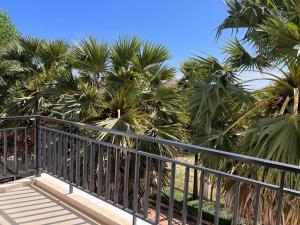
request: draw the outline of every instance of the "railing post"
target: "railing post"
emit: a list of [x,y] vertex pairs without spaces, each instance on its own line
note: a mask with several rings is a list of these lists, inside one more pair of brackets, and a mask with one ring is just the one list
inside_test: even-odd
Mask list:
[[133,217],[132,224],[135,225],[137,224],[137,219],[136,214],[138,211],[138,195],[139,177],[139,159],[138,155],[139,147],[139,141],[140,140],[136,139],[135,157],[135,167],[134,184],[134,191],[133,208]]
[[41,172],[40,168],[41,164],[41,159],[40,142],[41,138],[40,127],[40,118],[41,117],[37,116],[35,118],[35,145],[36,163],[36,177],[40,177],[41,176]]
[[276,225],[280,225],[281,223],[281,217],[282,213],[283,203],[284,192],[283,192],[285,181],[285,172],[286,171],[282,170],[280,176],[280,185],[278,191],[278,202],[276,214]]
[[4,176],[8,175],[7,174],[7,131],[3,131],[3,140],[4,138],[3,143],[4,141],[3,146],[4,144],[3,149],[4,152],[3,153],[4,163],[3,161],[4,172]]
[[70,181],[69,186],[69,194],[72,194],[73,192],[73,185]]
[[[69,180],[70,178],[69,183],[69,194],[72,194],[73,192],[73,178],[74,174],[73,163],[74,160],[73,157],[74,159],[73,152],[74,154],[73,149],[73,140],[71,135],[69,139],[70,153],[70,167],[69,174],[70,172]],[[70,134],[74,134],[74,128],[71,124],[71,126],[69,126],[69,130]]]

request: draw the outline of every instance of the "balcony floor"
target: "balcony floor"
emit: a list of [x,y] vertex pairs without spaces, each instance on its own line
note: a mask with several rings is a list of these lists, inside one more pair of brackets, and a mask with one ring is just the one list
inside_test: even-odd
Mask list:
[[47,224],[56,225],[60,224],[69,225],[76,225],[99,224],[59,200],[39,189],[33,186],[26,186],[0,194],[0,225],[38,225]]

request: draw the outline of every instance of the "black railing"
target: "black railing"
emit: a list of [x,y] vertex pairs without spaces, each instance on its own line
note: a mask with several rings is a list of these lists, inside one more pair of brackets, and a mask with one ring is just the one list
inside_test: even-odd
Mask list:
[[[273,224],[281,224],[284,201],[284,195],[300,197],[300,190],[290,187],[286,184],[287,176],[300,176],[300,167],[243,155],[166,140],[89,125],[57,119],[41,116],[20,116],[0,118],[2,128],[0,129],[2,146],[0,150],[1,162],[3,168],[2,179],[11,176],[15,179],[35,172],[36,176],[45,173],[49,174],[68,183],[72,192],[74,187],[78,188],[95,196],[133,215],[133,225],[138,217],[152,224],[159,224],[161,214],[165,214],[168,218],[168,224],[173,224],[173,218],[180,216],[181,224],[186,224],[188,220],[194,220],[194,224],[202,224],[202,220],[206,220],[203,212],[204,202],[206,198],[205,193],[206,178],[210,176],[214,178],[216,189],[215,193],[213,224],[219,224],[221,207],[226,204],[222,190],[224,182],[231,181],[235,192],[232,206],[229,211],[232,215],[230,220],[233,225],[244,223],[243,213],[240,207],[241,197],[241,190],[245,185],[252,188],[255,192],[255,198],[246,210],[251,211],[251,218],[252,224],[259,224],[261,216],[261,200],[263,192],[270,191],[277,196],[276,212]],[[200,153],[204,155],[211,155],[219,159],[226,158],[232,160],[232,165],[241,164],[255,167],[264,170],[275,170],[279,175],[280,181],[266,182],[261,178],[252,179],[249,174],[241,175],[197,165],[163,155],[153,154],[146,146],[154,147],[159,145],[170,146],[182,153]],[[191,177],[196,174],[199,184],[196,212],[189,213],[190,183]],[[182,205],[176,210],[175,191],[179,185],[182,190]],[[162,204],[166,206],[168,212],[162,212]],[[198,171],[192,175],[191,171]],[[167,202],[164,195],[168,195]]]

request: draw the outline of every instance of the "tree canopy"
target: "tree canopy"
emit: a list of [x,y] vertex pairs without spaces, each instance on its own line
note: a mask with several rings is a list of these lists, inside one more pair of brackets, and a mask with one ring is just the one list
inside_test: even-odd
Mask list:
[[[189,58],[179,66],[183,77],[179,80],[176,75],[176,69],[168,64],[170,53],[164,45],[140,39],[134,36],[122,36],[116,41],[110,44],[98,41],[93,35],[80,39],[74,45],[62,39],[50,41],[38,38],[18,34],[6,13],[0,13],[0,106],[0,116],[40,114],[92,124],[98,126],[194,144],[258,157],[300,166],[300,127],[299,104],[300,72],[300,3],[295,0],[226,0],[228,15],[217,29],[216,37],[220,37],[225,29],[232,30],[232,38],[223,49],[224,60],[220,60],[213,56],[202,55]],[[279,183],[280,173],[276,171],[223,159],[196,154],[195,164],[275,184]],[[271,192],[266,191],[261,193],[262,223],[271,225],[275,218],[276,196]],[[255,196],[254,186],[241,185],[241,207],[251,206],[241,214],[249,225],[252,221]],[[285,196],[286,203],[281,214],[287,224],[300,224],[300,200]],[[141,143],[143,149],[152,153],[175,157],[181,152],[174,147],[150,143]],[[251,90],[246,83],[252,81],[251,72],[265,75],[261,79],[269,80],[270,84],[258,90]],[[225,180],[226,205],[230,208],[234,207],[235,186],[233,181]],[[285,178],[286,187],[300,190],[300,175],[292,175]],[[137,144],[127,138],[114,137],[112,141],[131,147]],[[98,133],[93,138],[104,140],[108,138],[105,133]],[[241,80],[241,73],[249,73],[249,80]],[[169,166],[164,165],[167,172]],[[211,176],[212,181],[216,178]]]
[[9,15],[4,11],[0,11],[0,48],[5,47],[10,41],[18,36],[18,33],[15,26],[11,21]]

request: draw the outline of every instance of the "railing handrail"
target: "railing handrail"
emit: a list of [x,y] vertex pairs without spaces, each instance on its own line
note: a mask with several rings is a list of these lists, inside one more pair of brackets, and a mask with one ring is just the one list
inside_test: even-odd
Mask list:
[[161,144],[169,145],[187,150],[198,153],[203,153],[215,155],[215,156],[228,158],[245,162],[246,163],[252,163],[257,165],[266,166],[272,168],[291,172],[300,173],[300,166],[269,160],[241,154],[224,151],[205,147],[199,146],[194,145],[181,142],[152,137],[149,136],[136,134],[131,132],[127,132],[111,129],[105,128],[98,126],[94,125],[90,125],[78,122],[74,122],[70,121],[46,116],[41,116],[36,115],[32,116],[18,116],[4,117],[0,117],[0,120],[5,120],[30,119],[39,118],[43,121],[55,122],[57,123],[74,126],[83,129],[87,129],[104,132],[117,135],[130,137],[139,140],[153,142]]
[[33,115],[31,116],[12,116],[4,117],[0,117],[0,121],[4,121],[17,120],[26,120],[31,119],[35,119],[39,116]]
[[[182,218],[182,224],[186,224],[188,213],[188,202],[190,177],[190,172],[194,170],[194,177],[200,178],[200,182],[196,222],[201,225],[204,219],[202,215],[205,184],[205,176],[212,175],[217,178],[217,187],[215,207],[214,223],[218,224],[220,213],[223,177],[233,182],[235,194],[232,210],[232,223],[237,224],[241,215],[240,208],[241,185],[249,185],[255,196],[253,200],[253,215],[248,218],[256,224],[260,219],[259,211],[262,191],[267,190],[276,192],[276,208],[275,217],[276,224],[280,224],[285,194],[300,197],[300,191],[297,186],[284,183],[289,181],[286,177],[286,172],[294,172],[300,175],[300,166],[287,164],[245,155],[228,152],[174,141],[110,129],[95,125],[91,125],[43,116],[36,115],[34,116],[22,116],[0,117],[0,121],[27,120],[31,122],[21,128],[17,122],[11,127],[0,129],[2,133],[3,146],[4,171],[7,172],[8,140],[8,131],[12,131],[13,137],[10,141],[13,146],[15,180],[20,171],[18,167],[18,139],[23,140],[25,156],[25,172],[28,168],[28,128],[31,127],[30,136],[34,143],[31,149],[35,150],[35,169],[37,178],[42,172],[54,176],[69,184],[69,193],[73,192],[74,186],[104,201],[124,210],[129,209],[129,213],[133,216],[133,225],[137,218],[151,222],[151,224],[159,224],[160,219],[163,182],[164,165],[170,166],[170,174],[167,178],[170,185],[169,195],[168,224],[172,223],[174,207],[174,193],[177,167],[184,168],[183,193]],[[249,177],[246,175],[234,174],[224,171],[210,168],[157,154],[148,152],[147,149],[139,148],[139,141],[145,141],[153,143],[168,145],[192,152],[203,153],[238,161],[280,170],[280,182]],[[109,136],[116,135],[132,138],[137,144],[131,148],[112,142],[113,139],[105,140],[90,137],[83,132],[73,132],[74,128],[81,130],[87,129],[91,131],[102,132]],[[148,217],[150,184],[156,185],[156,211],[155,220]],[[143,214],[140,214],[138,199],[144,199]],[[118,182],[123,178],[123,186]],[[139,188],[144,188],[140,196]],[[129,191],[134,194],[129,199]],[[25,128],[21,133],[17,130]],[[152,172],[157,174],[152,178]],[[140,163],[143,158],[143,164]]]
[[[233,174],[220,171],[187,162],[186,162],[175,159],[170,158],[163,156],[158,155],[140,150],[137,154],[159,160],[162,160],[166,162],[175,163],[182,166],[188,167],[192,169],[196,169],[202,171],[212,174],[216,175],[220,175],[224,177],[227,177],[233,180],[239,180],[240,176]],[[48,131],[55,132],[55,133],[69,136],[70,137],[78,139],[87,141],[92,143],[96,143],[105,146],[121,150],[132,153],[134,153],[136,150],[126,147],[119,146],[115,144],[109,143],[91,138],[86,137],[74,134],[71,134],[63,131],[59,131],[55,129],[43,127],[39,127]],[[254,185],[258,185],[269,189],[274,190],[278,189],[278,185],[271,184],[260,181],[254,180],[250,178],[243,178],[245,182],[246,181]],[[300,189],[299,191],[286,188],[285,187],[285,192],[290,194],[294,194],[295,195],[300,196]]]

